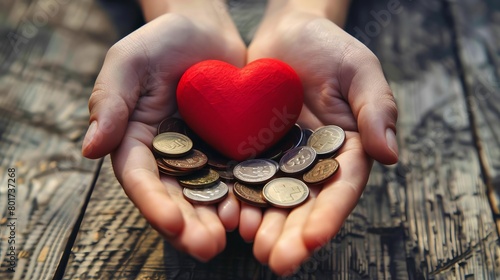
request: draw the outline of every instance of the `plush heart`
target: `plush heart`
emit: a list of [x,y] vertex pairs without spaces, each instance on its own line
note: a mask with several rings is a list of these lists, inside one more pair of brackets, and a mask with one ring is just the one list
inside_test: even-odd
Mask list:
[[283,137],[295,123],[301,111],[303,100],[303,90],[299,77],[291,67],[277,59],[261,59],[253,62],[240,69],[222,61],[209,60],[198,63],[189,68],[180,79],[177,90],[177,101],[180,114],[191,129],[212,147],[228,157],[238,161],[256,157]]

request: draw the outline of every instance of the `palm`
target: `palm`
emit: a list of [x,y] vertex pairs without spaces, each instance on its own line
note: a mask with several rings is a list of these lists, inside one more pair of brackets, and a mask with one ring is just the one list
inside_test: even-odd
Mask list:
[[166,15],[155,20],[125,38],[110,50],[95,86],[90,102],[91,112],[99,112],[100,116],[91,116],[93,118],[115,120],[106,127],[101,123],[101,129],[104,134],[102,141],[95,143],[93,150],[85,152],[92,157],[98,157],[112,150],[111,157],[115,174],[130,198],[149,222],[155,228],[177,247],[202,260],[210,259],[225,247],[225,229],[234,229],[238,224],[239,207],[233,196],[219,205],[219,212],[216,207],[204,206],[193,206],[183,198],[181,188],[174,179],[159,175],[155,159],[150,149],[158,124],[165,118],[176,114],[175,88],[180,77],[188,67],[202,60],[213,59],[223,60],[233,64],[243,66],[245,54],[244,45],[236,40],[230,40],[221,33],[207,31],[206,25],[203,29],[185,18],[174,15]]
[[259,33],[249,49],[249,61],[263,57],[274,57],[287,63],[295,69],[303,82],[304,90],[304,105],[298,121],[301,126],[314,129],[320,126],[331,124],[339,125],[346,130],[347,140],[336,158],[340,165],[340,169],[331,181],[322,187],[312,188],[311,199],[305,204],[289,212],[270,208],[262,215],[259,211],[248,206],[242,206],[244,211],[251,212],[240,220],[240,225],[249,224],[257,225],[256,221],[261,221],[260,226],[243,228],[242,235],[250,239],[255,236],[254,253],[261,262],[269,264],[273,270],[279,273],[287,273],[307,258],[313,250],[327,242],[337,233],[344,221],[355,206],[367,181],[372,161],[365,152],[358,129],[359,120],[352,109],[354,100],[355,80],[347,81],[356,68],[356,60],[351,60],[351,55],[365,52],[370,53],[364,46],[331,22],[323,19],[315,19],[310,16],[296,17],[291,21],[269,23],[277,26],[277,32],[271,32],[269,36]]

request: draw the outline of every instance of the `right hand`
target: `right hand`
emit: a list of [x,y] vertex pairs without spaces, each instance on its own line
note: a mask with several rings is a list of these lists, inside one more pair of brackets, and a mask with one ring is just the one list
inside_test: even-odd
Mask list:
[[183,198],[182,190],[176,180],[167,176],[160,175],[150,147],[160,121],[177,113],[176,97],[175,93],[178,81],[187,68],[200,61],[211,59],[221,60],[242,68],[245,63],[246,49],[234,26],[227,24],[226,18],[206,22],[204,17],[195,21],[183,15],[175,14],[165,14],[148,23],[114,45],[108,52],[89,101],[90,117],[90,126],[84,141],[82,152],[85,157],[98,158],[110,153],[115,175],[128,196],[152,226],[176,247],[203,261],[212,258],[224,249],[226,240],[226,230],[234,230],[239,223],[240,207],[233,194],[217,206],[193,206]]

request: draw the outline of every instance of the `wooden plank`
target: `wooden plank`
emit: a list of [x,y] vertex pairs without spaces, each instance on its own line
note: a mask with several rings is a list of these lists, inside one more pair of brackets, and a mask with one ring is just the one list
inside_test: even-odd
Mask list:
[[[397,98],[400,109],[400,121],[398,125],[398,140],[401,146],[401,162],[394,166],[375,165],[365,193],[337,236],[309,259],[291,279],[463,279],[468,278],[491,279],[500,278],[499,259],[500,251],[495,242],[498,238],[487,195],[481,166],[467,112],[467,106],[454,39],[449,7],[440,2],[420,1],[401,1],[400,13],[390,15],[387,25],[378,17],[386,11],[389,0],[374,1],[355,1],[348,30],[365,41],[379,57]],[[212,262],[201,264],[169,247],[152,231],[124,195],[112,174],[108,161],[106,161],[72,252],[64,279],[101,278],[160,279],[197,277],[235,279],[277,279],[266,268],[258,265],[252,257],[250,248],[233,235],[229,235],[228,249]],[[261,15],[262,7],[253,6],[251,14],[237,24],[244,35],[253,30],[252,23]],[[242,4],[233,6],[233,14],[245,14],[241,9],[249,7]]]
[[[371,259],[358,258],[358,262],[364,263],[363,267],[372,266],[376,272],[353,269],[353,274],[361,277],[406,279],[423,278],[452,279],[470,277],[477,279],[497,279],[500,271],[496,260],[498,252],[497,234],[486,192],[483,175],[467,113],[467,106],[459,66],[461,62],[457,58],[449,7],[440,2],[420,1],[416,2],[396,1],[378,1],[371,4],[355,2],[354,10],[356,21],[349,24],[351,32],[367,43],[380,59],[397,99],[400,115],[398,126],[398,137],[401,153],[399,165],[390,167],[375,166],[363,197],[348,222],[360,211],[358,220],[352,220],[368,233],[376,234],[377,239],[360,233],[356,238],[366,240],[363,247],[358,247],[357,251],[372,251],[378,257]],[[397,13],[390,14],[387,6],[391,2],[401,4]],[[353,255],[343,254],[344,258],[350,259]],[[385,249],[384,238],[390,245]]]
[[[110,43],[112,31],[107,20],[92,1],[2,1],[0,5],[0,62],[0,177],[3,184],[0,190],[0,241],[0,279],[52,279],[65,252],[71,234],[80,216],[100,162],[83,159],[80,152],[81,142],[88,123],[87,101],[98,69]],[[8,192],[7,180],[9,168],[15,168],[16,184],[15,193]],[[11,212],[9,208],[9,193],[15,194],[15,210]],[[11,255],[15,255],[15,272],[9,272]]]
[[[500,216],[500,126],[498,122],[500,115],[500,6],[498,1],[484,1],[480,3],[465,0],[458,2],[450,3],[451,10],[457,35],[456,40],[460,58],[463,63],[462,67],[467,97],[467,103],[474,126],[481,159],[492,205],[495,214]],[[500,222],[497,223],[500,231]]]

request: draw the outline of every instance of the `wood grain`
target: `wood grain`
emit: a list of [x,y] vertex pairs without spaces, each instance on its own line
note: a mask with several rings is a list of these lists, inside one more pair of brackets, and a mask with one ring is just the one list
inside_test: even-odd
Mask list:
[[[390,0],[370,1],[354,1],[347,30],[364,42],[377,54],[396,97],[400,113],[398,131],[401,159],[395,166],[375,165],[363,196],[337,236],[320,250],[314,253],[291,279],[500,279],[498,235],[493,215],[498,213],[496,192],[498,188],[498,125],[498,63],[499,7],[493,0],[444,2],[440,1],[400,1],[400,12],[387,14]],[[66,261],[63,257],[70,235],[87,196],[98,163],[82,159],[79,152],[80,142],[87,125],[86,102],[102,59],[112,40],[108,35],[110,31],[101,10],[92,1],[64,2],[45,25],[36,26],[33,19],[47,1],[1,1],[0,6],[1,35],[10,40],[0,41],[0,139],[1,180],[6,181],[5,168],[16,166],[18,179],[18,272],[7,275],[3,261],[0,279],[52,279],[58,267],[65,267],[63,279],[281,279],[253,259],[250,244],[246,244],[235,234],[228,234],[227,249],[211,262],[203,264],[172,248],[147,223],[124,194],[114,176],[108,158],[104,163],[74,244]],[[230,9],[246,42],[250,40],[263,8],[264,1],[250,2],[229,1]],[[6,224],[5,188],[0,190],[1,223]],[[0,245],[0,259],[5,260],[7,231],[3,226]]]
[[462,62],[463,79],[470,116],[475,129],[477,145],[484,171],[486,182],[489,188],[489,194],[494,213],[500,216],[500,125],[498,121],[500,117],[500,5],[495,1],[485,1],[481,3],[465,0],[458,3],[452,3],[450,7],[453,16],[455,29],[457,33],[456,42],[459,57]]
[[[81,140],[88,124],[87,102],[98,69],[111,42],[110,23],[93,1],[1,1],[0,6],[0,102],[0,175],[2,185],[0,192],[0,234],[0,258],[1,262],[0,279],[52,279],[66,251],[70,236],[81,215],[82,209],[91,189],[93,179],[99,167],[99,162],[83,159],[80,152]],[[8,272],[7,253],[11,244],[7,242],[10,213],[7,209],[7,168],[16,168],[15,251],[18,260],[14,273]]]

